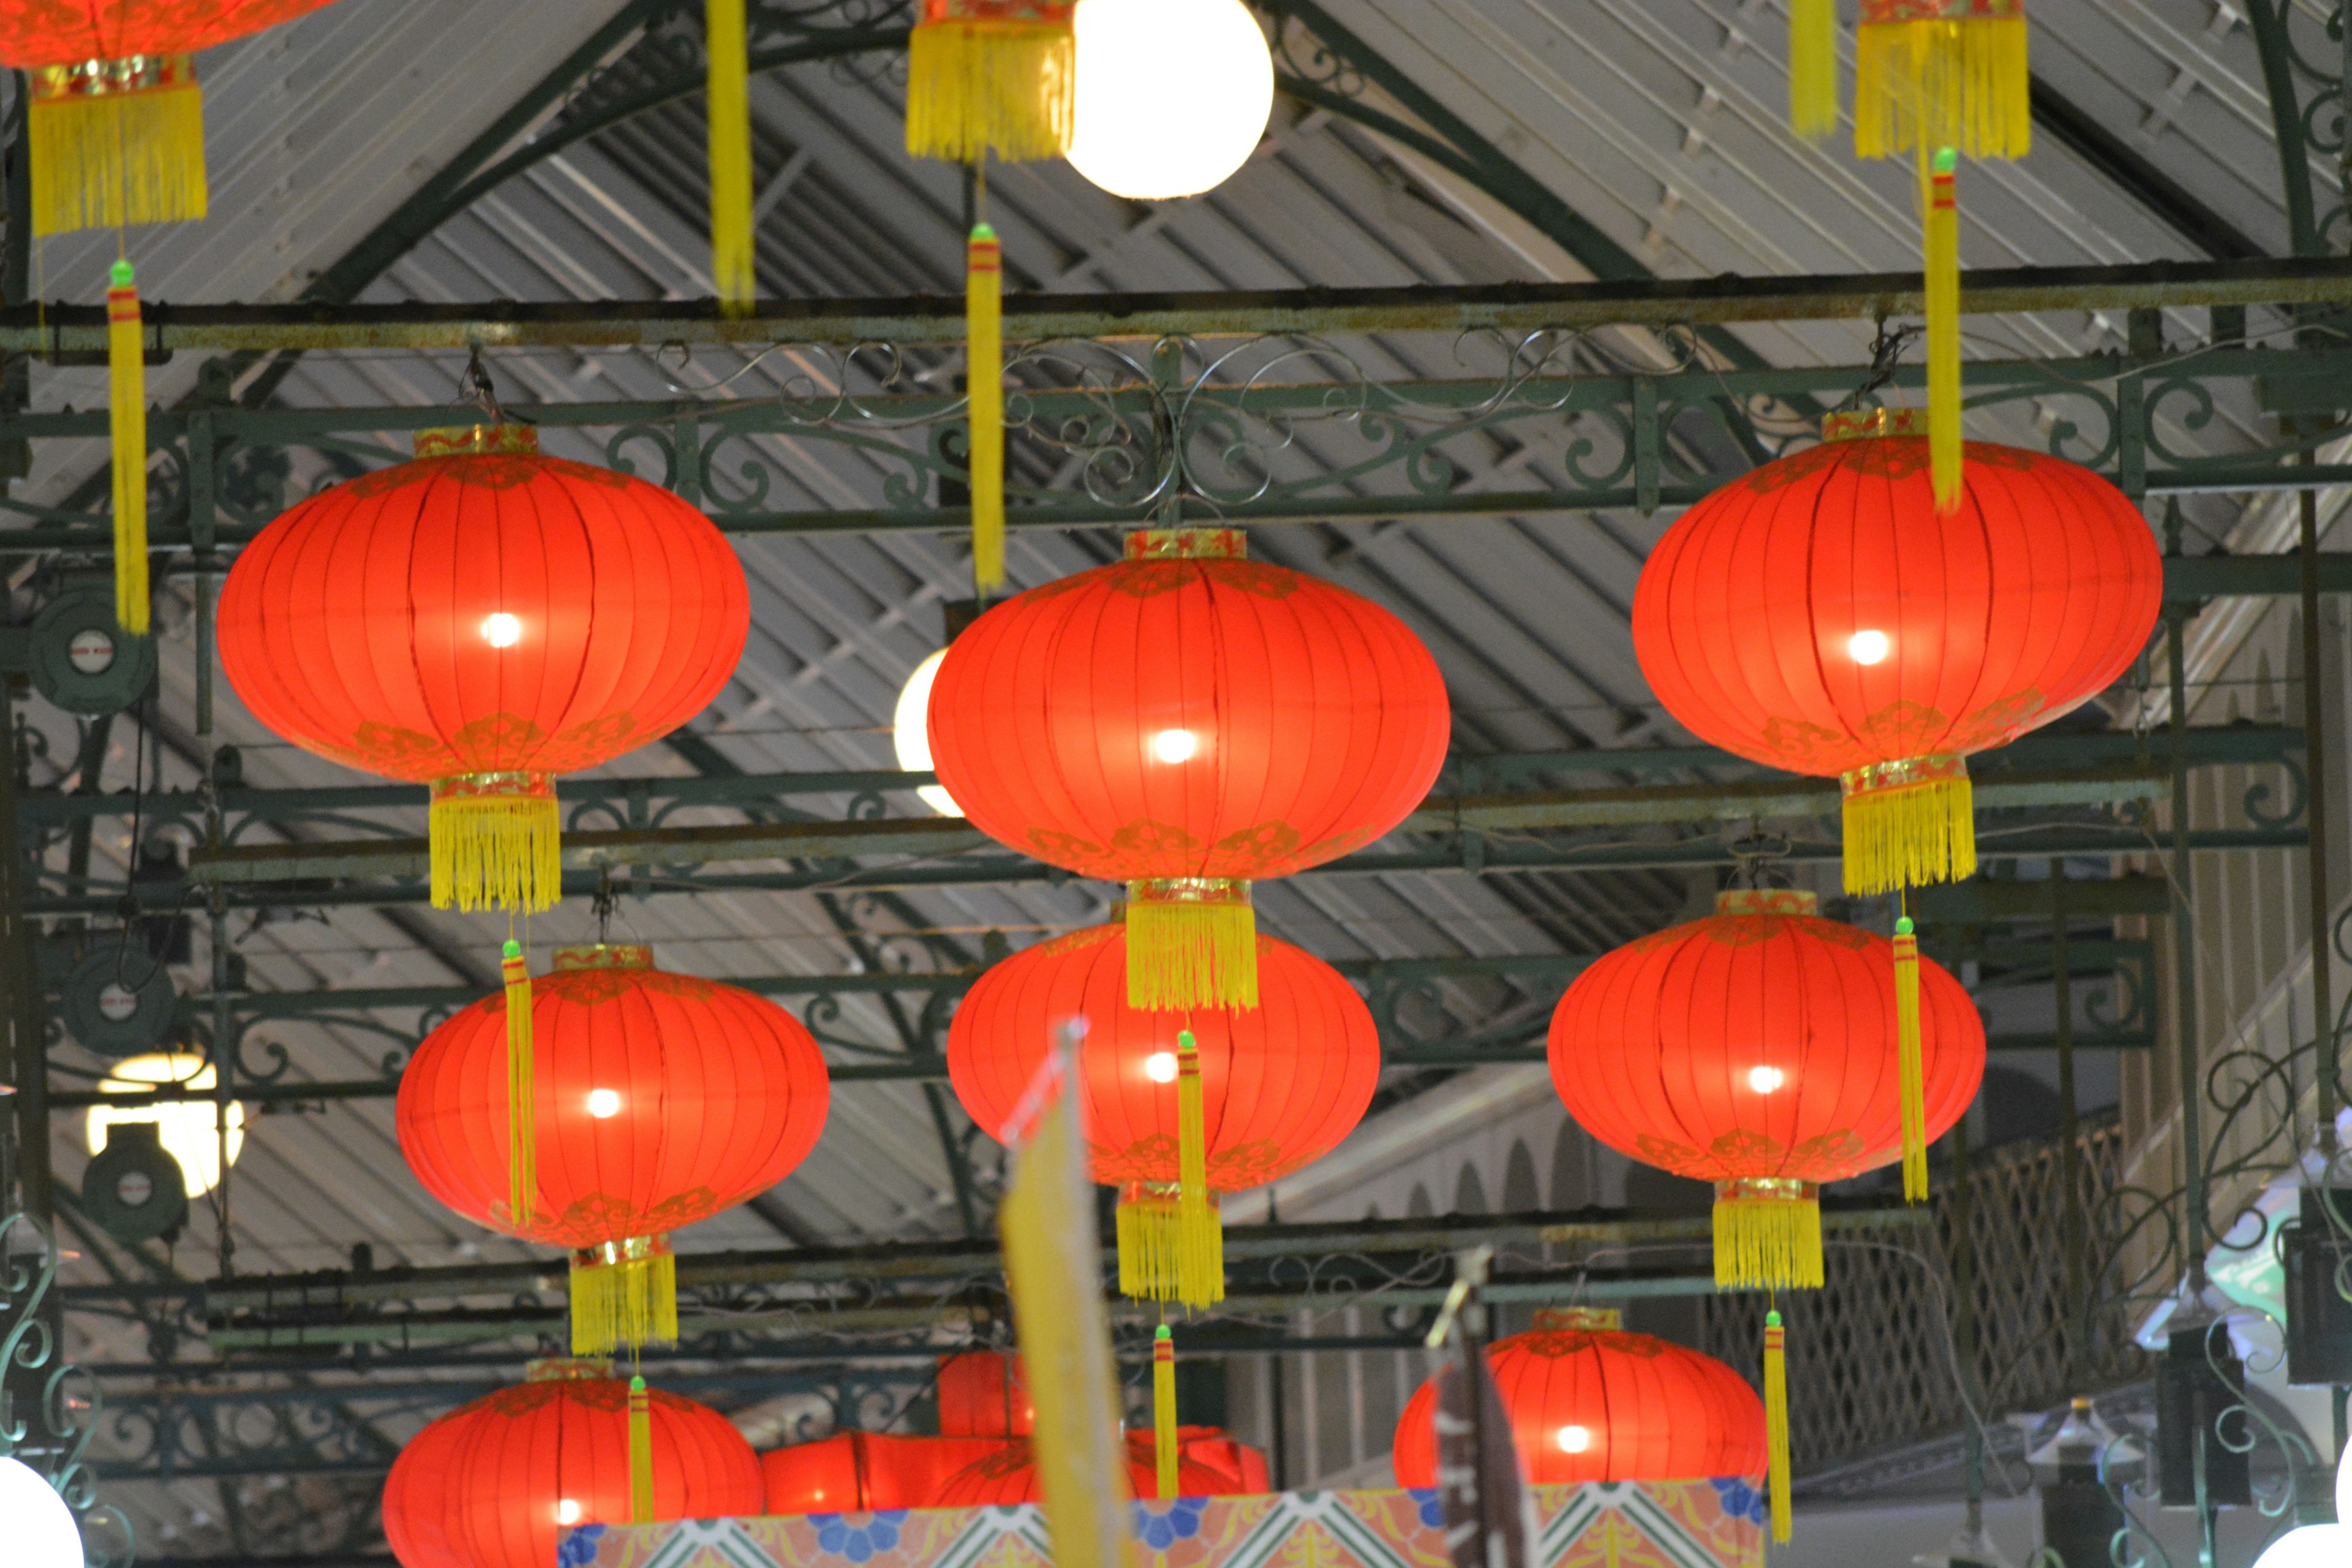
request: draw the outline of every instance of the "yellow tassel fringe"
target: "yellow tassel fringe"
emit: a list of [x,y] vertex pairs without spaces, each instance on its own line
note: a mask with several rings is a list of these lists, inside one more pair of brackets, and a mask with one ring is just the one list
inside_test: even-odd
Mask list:
[[1003,417],[1001,247],[992,230],[983,223],[973,229],[968,246],[967,289],[967,381],[969,402],[971,494],[973,518],[972,553],[976,587],[984,595],[1005,582],[1004,422]]
[[1179,1496],[1179,1448],[1174,1354],[1170,1328],[1164,1323],[1156,1326],[1153,1352],[1154,1422],[1157,1499],[1164,1501]]
[[1145,883],[1131,883],[1126,916],[1128,998],[1129,1006],[1142,1010],[1179,1012],[1202,1007],[1255,1008],[1259,1005],[1254,910],[1246,900],[1161,899],[1150,895]]
[[501,962],[506,1002],[509,1148],[509,1224],[519,1234],[531,1224],[537,1196],[535,1110],[533,1072],[532,986],[520,944],[510,940],[505,945]]
[[1818,138],[1835,130],[1838,115],[1837,16],[1835,0],[1790,0],[1789,45],[1790,88],[1790,110],[1791,130],[1801,137]]
[[1046,160],[1067,153],[1074,127],[1076,55],[1074,30],[1066,20],[956,18],[919,24],[910,34],[906,143],[910,155],[975,163],[990,153],[1005,162]]
[[714,284],[724,315],[748,315],[756,298],[751,120],[748,99],[748,37],[744,0],[706,0],[707,102]]
[[1964,771],[1895,787],[1846,793],[1843,804],[1843,886],[1850,894],[1879,894],[1906,887],[1964,879],[1974,874],[1977,865],[1971,785]]
[[1769,1289],[1819,1289],[1825,1281],[1818,1199],[1809,1188],[1803,1196],[1757,1194],[1728,1183],[1720,1184],[1712,1212],[1715,1271],[1717,1288]]
[[191,79],[184,84],[149,90],[34,98],[28,108],[35,235],[46,236],[83,229],[203,219],[208,205],[202,91]]
[[1189,1216],[1181,1197],[1161,1188],[1137,1187],[1117,1206],[1116,1227],[1120,1291],[1131,1299],[1160,1301],[1176,1300],[1188,1307],[1204,1308],[1224,1299],[1222,1217],[1213,1201]]
[[114,264],[108,300],[111,468],[117,622],[126,633],[143,637],[150,629],[147,442],[142,309],[132,266],[125,259]]
[[675,1257],[658,1239],[634,1238],[586,1254],[575,1254],[570,1275],[571,1322],[573,1355],[598,1355],[652,1343],[675,1343],[678,1335]]
[[1856,29],[1855,151],[1862,157],[1881,157],[1953,147],[1970,158],[2022,158],[2030,151],[2032,123],[2026,20],[2021,16],[1863,24]]
[[1926,343],[1931,481],[1937,511],[1948,513],[1958,508],[1964,487],[1961,393],[1960,272],[1955,169],[1956,156],[1948,146],[1936,152],[1929,174],[1924,219]]
[[1202,1305],[1223,1298],[1222,1235],[1218,1214],[1205,1174],[1206,1145],[1204,1097],[1196,1042],[1190,1029],[1179,1032],[1177,1095],[1179,1136],[1178,1258],[1179,1271],[1178,1299],[1191,1305]]
[[1894,944],[1899,1082],[1903,1145],[1903,1179],[1906,1202],[1919,1203],[1930,1195],[1924,1122],[1924,1092],[1917,943],[1908,916],[1898,919]]
[[1792,1533],[1788,1389],[1785,1363],[1785,1331],[1778,1310],[1768,1310],[1764,1338],[1763,1375],[1767,1422],[1769,1505],[1772,1540],[1776,1542],[1788,1542]]
[[499,908],[534,912],[552,907],[560,896],[562,877],[559,808],[553,796],[436,795],[428,810],[432,904],[437,908]]
[[628,1449],[632,1524],[654,1522],[655,1512],[649,1390],[642,1375],[631,1378],[627,1405]]

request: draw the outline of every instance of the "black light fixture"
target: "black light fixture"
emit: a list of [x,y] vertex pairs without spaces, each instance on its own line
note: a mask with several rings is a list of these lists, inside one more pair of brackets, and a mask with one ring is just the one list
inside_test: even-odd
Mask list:
[[[2159,1500],[2168,1509],[2251,1506],[2250,1431],[2243,1405],[2244,1369],[2219,1321],[2190,1306],[2168,1334],[2167,1351],[2156,1368]],[[2200,1463],[2204,1496],[2200,1497]]]
[[2121,1507],[2102,1477],[2103,1467],[2115,1469],[2137,1462],[2144,1455],[2128,1438],[2120,1439],[2099,1421],[2088,1398],[2076,1396],[2057,1432],[2026,1457],[2035,1471],[2041,1504],[2042,1546],[2065,1568],[2111,1568],[2110,1544],[2127,1521]]
[[2282,1228],[2288,1382],[2294,1386],[2352,1384],[2352,1304],[2338,1283],[2352,1284],[2352,1236],[2331,1221],[2329,1209],[2347,1225],[2352,1225],[2352,1188],[2305,1187],[2301,1192],[2299,1223]]

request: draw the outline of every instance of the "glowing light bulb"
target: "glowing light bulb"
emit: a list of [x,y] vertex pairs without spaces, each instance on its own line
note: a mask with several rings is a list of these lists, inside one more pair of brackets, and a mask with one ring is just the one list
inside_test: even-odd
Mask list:
[[11,1548],[10,1561],[29,1568],[80,1568],[84,1561],[83,1542],[70,1509],[40,1474],[14,1458],[0,1458],[0,1521],[5,1522]]
[[1848,643],[1848,651],[1856,663],[1865,666],[1874,666],[1885,660],[1891,651],[1891,639],[1885,632],[1874,629],[1864,629],[1853,634]]
[[1769,1066],[1759,1066],[1750,1069],[1748,1075],[1748,1085],[1756,1093],[1768,1094],[1777,1090],[1786,1081],[1783,1070]]
[[[929,656],[916,667],[900,693],[894,710],[893,728],[894,749],[900,769],[912,772],[932,772],[934,763],[928,739],[928,710],[933,684],[947,650],[942,649]],[[946,788],[935,784],[918,787],[917,795],[937,814],[949,816],[964,816]]]
[[622,1102],[620,1094],[614,1089],[600,1088],[592,1089],[588,1098],[588,1110],[593,1118],[609,1119],[618,1114]]
[[1263,137],[1272,108],[1274,76],[1269,48],[1260,25],[1240,0],[1082,0],[1075,13],[1076,66],[1073,140],[1067,157],[1072,166],[1097,186],[1129,199],[1166,199],[1196,195],[1216,186],[1244,165]]
[[1588,1428],[1578,1425],[1563,1426],[1556,1435],[1556,1441],[1562,1451],[1572,1454],[1580,1454],[1589,1450],[1592,1437]]
[[[221,1164],[219,1109],[210,1099],[192,1100],[118,1110],[100,1105],[88,1110],[85,1124],[87,1145],[93,1157],[106,1146],[109,1128],[121,1121],[145,1121],[159,1123],[159,1142],[181,1167],[189,1198],[200,1196],[218,1184]],[[216,1082],[214,1070],[202,1056],[189,1053],[159,1053],[129,1058],[114,1065],[98,1086],[102,1094],[131,1094],[162,1085],[183,1087],[191,1093],[211,1090]],[[245,1113],[242,1105],[232,1102],[227,1110],[227,1158],[232,1164],[241,1152]]]
[[521,638],[521,624],[516,616],[504,612],[496,612],[486,617],[481,625],[480,630],[484,640],[496,649],[514,647]]
[[1168,729],[1152,734],[1150,744],[1153,756],[1160,762],[1171,764],[1183,763],[1196,754],[1199,745],[1198,739],[1192,731],[1181,729]]
[[1163,1051],[1151,1054],[1146,1058],[1145,1068],[1148,1078],[1158,1083],[1171,1083],[1178,1075],[1178,1061],[1174,1053]]
[[557,1520],[560,1525],[570,1526],[578,1523],[582,1516],[582,1507],[576,1500],[567,1498],[558,1500],[556,1511]]

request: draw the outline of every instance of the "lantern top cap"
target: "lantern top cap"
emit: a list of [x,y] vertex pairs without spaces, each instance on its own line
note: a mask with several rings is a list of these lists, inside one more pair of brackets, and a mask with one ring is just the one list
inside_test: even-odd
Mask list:
[[650,970],[653,966],[653,951],[650,944],[615,944],[597,943],[556,948],[551,956],[551,971],[556,972],[595,970]]
[[1575,1331],[1612,1332],[1622,1331],[1622,1314],[1621,1310],[1578,1306],[1574,1307],[1539,1309],[1534,1313],[1533,1327],[1537,1331]]
[[421,458],[493,454],[534,455],[540,450],[537,428],[529,425],[499,423],[426,429],[416,433],[414,439],[415,457]]
[[1246,539],[1243,530],[1220,528],[1142,529],[1127,534],[1125,558],[1129,561],[1169,559],[1246,559]]
[[1794,889],[1735,889],[1720,891],[1717,896],[1716,913],[1724,916],[1773,915],[1811,917],[1817,916],[1819,901],[1816,893]]
[[1883,437],[1927,437],[1928,426],[1927,410],[1913,408],[1881,408],[1867,410],[1834,412],[1822,416],[1822,440],[1826,443]]
[[614,1374],[614,1363],[610,1358],[543,1358],[526,1363],[525,1382],[531,1384],[571,1381],[599,1381],[611,1379]]

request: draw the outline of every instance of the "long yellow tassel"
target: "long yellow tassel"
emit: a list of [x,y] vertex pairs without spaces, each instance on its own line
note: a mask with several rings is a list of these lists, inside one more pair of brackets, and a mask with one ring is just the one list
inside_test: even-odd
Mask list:
[[124,258],[114,263],[108,297],[110,422],[117,622],[125,632],[144,637],[150,629],[147,442],[142,309],[131,263]]
[[207,209],[203,106],[190,55],[84,61],[30,71],[29,133],[34,232],[43,237],[81,229],[203,219]]
[[757,294],[750,111],[748,98],[748,36],[744,0],[706,0],[707,100],[714,283],[723,313],[737,317],[750,313]]
[[1956,196],[1956,153],[1946,146],[1934,153],[1925,219],[1925,270],[1927,361],[1931,480],[1937,510],[1948,513],[1958,505],[1962,492],[1962,455],[1958,227]]
[[1039,4],[1019,7],[1028,15],[1015,15],[1000,0],[924,0],[922,18],[909,35],[906,145],[910,155],[971,163],[991,153],[1006,162],[1052,159],[1068,152],[1074,129],[1076,64],[1074,5]]
[[1769,1483],[1772,1541],[1787,1542],[1791,1535],[1789,1410],[1782,1320],[1777,1310],[1768,1310],[1764,1335],[1763,1365],[1764,1395],[1767,1418]]
[[983,222],[973,228],[967,249],[967,379],[969,397],[971,494],[973,516],[973,565],[976,585],[983,592],[1002,586],[1005,580],[1004,438],[1003,376],[1001,247],[992,228]]
[[1790,127],[1798,135],[1810,138],[1826,135],[1835,128],[1838,120],[1837,18],[1835,0],[1790,0]]
[[533,1066],[532,986],[522,948],[510,939],[504,945],[502,969],[506,1003],[509,1149],[509,1225],[520,1234],[532,1223],[537,1197],[535,1110]]
[[632,1237],[573,1254],[570,1276],[572,1342],[574,1355],[602,1355],[624,1349],[634,1351],[648,1343],[676,1343],[678,1332],[675,1258],[664,1237]]
[[1129,881],[1126,916],[1128,1005],[1139,1010],[1181,1012],[1202,1007],[1255,1008],[1259,1005],[1255,921],[1248,882],[1212,879],[1170,879]]
[[1191,1307],[1204,1307],[1224,1299],[1221,1216],[1207,1183],[1204,1094],[1195,1038],[1189,1029],[1179,1032],[1177,1093],[1178,1105],[1179,1187],[1177,1224],[1178,1300]]
[[1917,946],[1912,920],[1906,916],[1898,918],[1893,942],[1903,1152],[1904,1194],[1906,1202],[1918,1203],[1929,1196],[1929,1185],[1924,1123],[1924,1075],[1922,1054]]
[[1154,1419],[1157,1500],[1165,1501],[1179,1495],[1179,1450],[1174,1352],[1169,1326],[1161,1322],[1155,1331],[1153,1354]]
[[649,1390],[642,1375],[634,1375],[630,1381],[628,1398],[628,1453],[631,1495],[631,1523],[647,1523],[655,1521],[654,1484]]
[[1801,1182],[1776,1178],[1718,1182],[1712,1214],[1715,1272],[1718,1287],[1746,1289],[1821,1289],[1825,1279],[1817,1189]]

